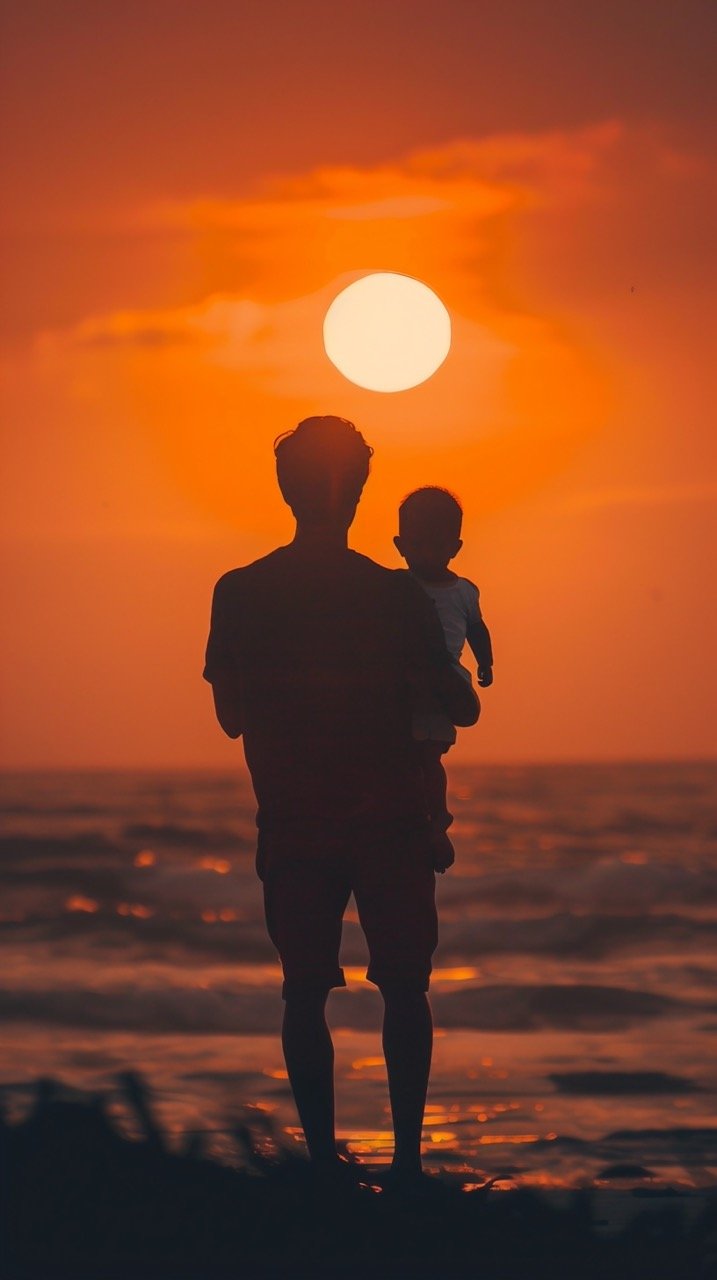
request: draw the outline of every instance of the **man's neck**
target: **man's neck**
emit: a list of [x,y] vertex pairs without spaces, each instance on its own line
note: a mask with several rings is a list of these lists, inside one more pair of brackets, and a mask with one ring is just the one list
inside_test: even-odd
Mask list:
[[310,551],[316,554],[325,554],[348,549],[348,532],[347,528],[328,525],[309,525],[297,523],[292,545],[300,549]]

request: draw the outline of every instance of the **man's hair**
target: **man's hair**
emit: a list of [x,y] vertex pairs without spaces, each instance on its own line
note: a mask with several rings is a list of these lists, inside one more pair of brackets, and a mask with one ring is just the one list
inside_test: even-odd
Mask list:
[[454,495],[445,489],[433,486],[426,486],[411,492],[402,502],[399,507],[399,530],[405,532],[418,529],[460,537],[463,511],[460,504]]
[[331,415],[310,417],[300,422],[296,428],[277,437],[274,443],[278,483],[283,496],[297,518],[304,519],[336,515],[345,511],[349,514],[357,504],[369,472],[370,458],[374,452],[351,421]]

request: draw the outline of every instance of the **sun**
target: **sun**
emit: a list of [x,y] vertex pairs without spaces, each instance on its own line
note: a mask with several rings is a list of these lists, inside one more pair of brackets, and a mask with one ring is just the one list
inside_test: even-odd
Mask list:
[[398,392],[417,386],[431,377],[446,359],[451,346],[451,323],[449,313],[441,300],[425,283],[400,273],[382,272],[364,276],[344,289],[334,298],[325,315],[323,329],[324,348],[329,359],[347,379],[365,389],[380,392]]

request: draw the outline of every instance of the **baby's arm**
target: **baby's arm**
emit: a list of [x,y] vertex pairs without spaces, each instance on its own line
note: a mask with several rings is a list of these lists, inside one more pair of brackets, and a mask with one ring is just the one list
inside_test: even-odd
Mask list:
[[478,686],[485,688],[493,683],[493,658],[490,634],[481,613],[478,588],[470,584],[473,587],[468,605],[466,639],[476,659],[478,666]]

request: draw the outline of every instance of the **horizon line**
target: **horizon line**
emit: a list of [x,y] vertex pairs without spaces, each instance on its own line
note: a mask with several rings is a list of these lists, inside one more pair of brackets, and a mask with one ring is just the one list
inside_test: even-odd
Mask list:
[[[609,766],[618,767],[704,766],[717,765],[716,755],[635,757],[618,756],[612,757],[575,757],[497,759],[452,762],[451,770],[464,770],[476,768],[593,768]],[[63,764],[49,763],[0,763],[0,775],[40,773],[209,773],[245,774],[249,779],[249,772],[245,763],[242,759],[238,765],[207,763],[96,764],[92,763]]]

